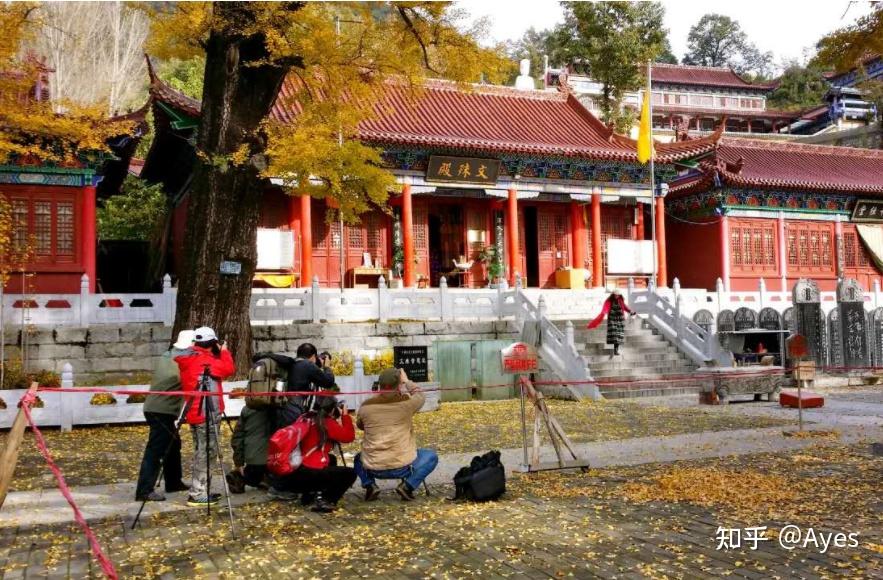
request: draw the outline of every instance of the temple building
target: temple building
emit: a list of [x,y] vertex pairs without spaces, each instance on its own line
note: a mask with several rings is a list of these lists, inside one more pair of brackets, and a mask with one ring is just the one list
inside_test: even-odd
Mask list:
[[[581,288],[648,280],[640,256],[651,238],[650,203],[654,204],[659,286],[666,286],[677,276],[683,287],[714,289],[719,277],[730,290],[756,290],[762,278],[770,289],[789,289],[800,276],[816,278],[824,290],[832,289],[839,277],[855,277],[867,288],[882,278],[876,256],[883,256],[883,238],[874,222],[883,211],[873,199],[883,193],[883,152],[745,139],[723,135],[723,126],[702,137],[656,144],[656,180],[670,187],[668,195],[650,196],[648,167],[637,162],[634,141],[609,130],[570,92],[475,85],[466,91],[452,82],[431,80],[418,97],[404,87],[392,85],[377,106],[377,115],[360,123],[358,139],[381,148],[384,162],[402,188],[383,206],[366,213],[356,226],[325,219],[332,207],[325,201],[267,186],[262,225],[266,231],[287,233],[292,242],[273,250],[288,255],[283,268],[257,274],[280,286],[308,284],[315,277],[325,287],[376,285],[380,275],[406,286],[437,286],[444,276],[449,286],[482,287],[495,282],[488,254],[500,255],[505,279],[511,284],[519,274],[526,286]],[[178,94],[153,74],[150,87],[157,135],[141,177],[163,182],[177,208],[171,229],[171,269],[174,273],[183,237],[193,133],[198,125],[200,103]],[[734,98],[756,98],[763,111],[763,89],[734,89]],[[278,102],[271,114],[283,121],[292,119],[291,109]]]
[[[395,264],[401,264],[401,283],[407,286],[436,286],[444,276],[450,285],[482,287],[493,281],[482,258],[491,250],[501,256],[505,277],[511,285],[518,273],[530,287],[551,287],[566,284],[582,288],[587,277],[595,287],[605,284],[607,241],[613,239],[636,241],[650,239],[648,167],[637,163],[635,141],[612,132],[568,93],[476,85],[467,91],[448,81],[428,81],[418,98],[407,87],[391,85],[377,108],[378,114],[360,124],[358,139],[382,148],[384,162],[401,186],[401,194],[390,197],[389,206],[364,213],[359,225],[343,225],[325,218],[331,208],[325,200],[284,193],[281,187],[267,188],[262,227],[292,232],[294,240],[289,282],[302,285],[317,277],[322,286],[376,285],[379,275],[396,277]],[[182,244],[189,171],[188,164],[168,161],[193,159],[191,137],[198,123],[199,103],[174,91],[153,74],[150,88],[157,136],[141,175],[149,181],[162,181],[178,207],[171,229],[172,269],[180,267],[176,262]],[[695,158],[713,153],[715,137],[657,145],[656,177],[668,181],[695,164]],[[280,120],[291,120],[291,110],[279,101],[271,114]],[[656,215],[664,215],[664,197],[656,198]],[[665,262],[660,259],[661,282],[666,283]]]
[[669,267],[686,287],[713,289],[719,277],[728,291],[756,291],[761,277],[769,290],[789,291],[799,278],[813,278],[823,291],[833,291],[839,278],[854,278],[867,290],[883,280],[883,200],[883,151],[722,137],[713,154],[701,160],[699,168],[672,181],[667,203],[667,242],[669,246]]
[[[653,101],[653,122],[656,139],[671,140],[688,131],[713,132],[723,121],[725,133],[750,134],[768,134],[777,133],[794,121],[799,113],[767,109],[766,98],[776,88],[774,83],[751,83],[729,68],[656,63],[651,66],[651,88]],[[588,76],[565,69],[548,69],[545,74],[545,84],[550,87],[565,86],[571,91],[594,113],[598,112],[595,101],[601,94],[602,86]],[[625,95],[624,105],[636,110],[640,109],[640,94],[634,91]]]

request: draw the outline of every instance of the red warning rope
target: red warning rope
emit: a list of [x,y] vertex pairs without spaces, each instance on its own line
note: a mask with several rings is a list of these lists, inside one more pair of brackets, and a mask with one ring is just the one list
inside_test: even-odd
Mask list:
[[55,477],[60,491],[73,510],[75,520],[82,529],[88,540],[93,554],[107,577],[114,580],[118,580],[118,575],[111,561],[103,552],[94,533],[86,522],[74,500],[70,490],[61,471],[55,463],[49,451],[41,432],[31,417],[30,408],[35,401],[35,393],[29,392],[21,399],[21,408],[34,434],[37,446]]

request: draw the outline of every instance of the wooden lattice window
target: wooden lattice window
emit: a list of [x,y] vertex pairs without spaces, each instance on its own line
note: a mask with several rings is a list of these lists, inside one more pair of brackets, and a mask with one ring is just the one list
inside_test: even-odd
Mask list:
[[733,266],[739,266],[743,265],[742,237],[738,228],[734,228],[731,234],[731,254],[732,256],[731,261]]
[[830,232],[824,231],[821,234],[821,264],[825,266],[832,266],[832,258],[831,239]]
[[788,243],[787,254],[788,266],[798,266],[797,234],[792,230],[787,233]]
[[843,234],[844,246],[844,254],[845,266],[849,268],[868,267],[869,261],[865,249],[859,240],[857,234],[849,232]]
[[798,247],[799,253],[799,264],[801,267],[805,267],[809,265],[808,252],[808,242],[807,244],[808,232],[804,229],[799,230],[799,243]]
[[331,222],[329,229],[330,243],[330,248],[333,250],[339,250],[341,247],[341,225],[339,221],[335,220],[336,221]]
[[379,255],[385,249],[384,238],[384,231],[382,218],[377,212],[371,212],[364,218],[363,222],[367,238],[367,249],[374,255]]
[[539,243],[539,250],[542,252],[549,252],[553,251],[555,231],[553,231],[554,225],[554,217],[544,213],[540,214],[538,231]]
[[346,231],[348,242],[348,249],[361,250],[364,246],[364,240],[362,224],[346,225]]
[[428,247],[427,233],[428,229],[428,208],[418,206],[413,209],[413,226],[412,228],[414,240],[414,247],[418,250],[426,250]]
[[820,265],[820,236],[818,231],[814,231],[810,233],[810,249],[811,253],[810,257],[812,266],[817,267]]
[[13,240],[15,247],[21,250],[27,246],[29,234],[29,205],[27,200],[21,199],[15,199],[12,203],[13,235]]
[[730,251],[731,264],[735,267],[742,267],[748,269],[770,269],[776,266],[775,236],[772,224],[759,224],[744,225],[736,222],[731,226],[730,237],[731,246]]
[[34,244],[34,253],[38,256],[49,256],[52,252],[52,203],[49,201],[38,201],[34,203],[34,224],[33,228]]
[[74,263],[77,257],[76,236],[76,206],[73,194],[53,194],[49,193],[36,199],[28,198],[18,198],[11,200],[11,209],[13,226],[12,241],[18,249],[29,248],[36,262],[43,263]]
[[319,219],[312,219],[311,226],[312,240],[314,248],[325,248],[327,244],[329,231],[328,225],[325,221],[323,216]]
[[73,202],[58,202],[56,205],[56,235],[55,254],[60,259],[66,258],[73,262],[75,251],[74,252],[75,237],[74,206]]

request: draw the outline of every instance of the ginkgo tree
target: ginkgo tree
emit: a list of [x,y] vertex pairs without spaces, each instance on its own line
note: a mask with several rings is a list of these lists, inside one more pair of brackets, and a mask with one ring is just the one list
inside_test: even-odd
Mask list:
[[[199,3],[180,2],[162,5],[152,14],[153,24],[147,50],[160,58],[205,58],[204,86],[196,146],[197,156],[189,193],[184,266],[180,274],[175,330],[209,324],[226,340],[242,370],[252,350],[249,311],[252,278],[256,267],[256,232],[263,193],[270,177],[282,178],[294,193],[334,199],[347,220],[375,205],[382,205],[396,186],[392,175],[381,167],[380,152],[355,140],[359,120],[376,113],[376,105],[388,82],[405,83],[419,93],[422,78],[433,76],[464,82],[503,79],[510,65],[500,49],[481,48],[477,40],[480,29],[463,27],[461,14],[448,2],[368,2],[364,3],[286,2],[233,2]],[[295,113],[291,122],[274,122],[269,115],[278,98],[279,105]],[[241,264],[240,275],[222,275],[219,267],[224,260]]]

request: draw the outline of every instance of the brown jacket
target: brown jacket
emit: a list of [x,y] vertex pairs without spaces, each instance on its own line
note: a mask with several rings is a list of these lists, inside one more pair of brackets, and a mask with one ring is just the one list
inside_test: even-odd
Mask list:
[[364,468],[372,470],[384,470],[401,468],[412,463],[416,458],[417,447],[413,424],[413,416],[424,404],[426,397],[414,387],[408,395],[397,391],[379,394],[365,401],[361,406],[357,415],[357,426],[364,431],[361,447],[361,457]]

